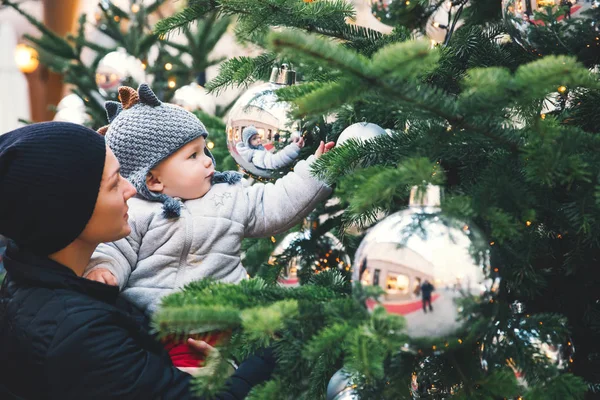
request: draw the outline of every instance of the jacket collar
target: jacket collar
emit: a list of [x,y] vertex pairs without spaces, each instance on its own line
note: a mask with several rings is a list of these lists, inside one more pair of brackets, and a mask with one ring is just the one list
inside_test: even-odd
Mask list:
[[16,282],[27,284],[31,286],[58,289],[64,289],[76,291],[96,298],[102,301],[114,304],[119,293],[118,287],[111,286],[77,276],[72,270],[65,266],[46,257],[38,256],[28,252],[18,250],[9,245],[4,258],[4,265],[10,279]]

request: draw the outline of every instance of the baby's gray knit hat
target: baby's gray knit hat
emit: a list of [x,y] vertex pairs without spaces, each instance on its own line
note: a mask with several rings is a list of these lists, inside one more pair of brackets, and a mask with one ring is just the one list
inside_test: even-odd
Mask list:
[[[100,129],[100,133],[105,134],[107,144],[115,154],[121,165],[121,174],[134,185],[139,195],[148,200],[162,202],[165,217],[175,217],[180,215],[180,202],[164,194],[151,192],[146,185],[146,177],[150,170],[187,143],[200,137],[207,137],[208,133],[204,125],[195,115],[179,106],[161,102],[146,83],[139,85],[138,91],[129,87],[119,87],[119,96],[121,103],[110,101],[105,103],[109,125]],[[235,183],[241,179],[241,175],[235,172],[215,172],[212,183]],[[214,158],[206,147],[205,151],[216,167]]]
[[255,126],[251,125],[250,125],[246,127],[245,127],[242,132],[242,140],[246,147],[254,149],[259,149],[264,150],[264,149],[263,145],[255,146],[250,143],[250,139],[254,136],[259,134]]

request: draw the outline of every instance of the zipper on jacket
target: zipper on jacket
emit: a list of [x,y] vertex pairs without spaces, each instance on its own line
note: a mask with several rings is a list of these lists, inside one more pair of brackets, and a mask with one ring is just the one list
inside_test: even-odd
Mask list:
[[185,225],[185,239],[183,249],[180,257],[179,264],[176,277],[176,287],[179,287],[180,277],[182,270],[187,264],[187,259],[191,245],[193,234],[193,219],[190,213],[181,200],[179,200],[181,203],[181,213],[185,212],[186,216],[184,217]]

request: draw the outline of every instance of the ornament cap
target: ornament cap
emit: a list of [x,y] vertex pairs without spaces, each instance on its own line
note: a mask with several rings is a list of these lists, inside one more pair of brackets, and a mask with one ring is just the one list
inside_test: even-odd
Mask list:
[[296,72],[290,68],[288,64],[282,64],[281,67],[273,67],[270,78],[270,82],[272,83],[286,85],[292,85],[296,83]]
[[411,189],[409,204],[410,207],[441,207],[441,190],[440,186],[428,184],[426,189],[424,193],[419,191],[419,186],[413,186]]

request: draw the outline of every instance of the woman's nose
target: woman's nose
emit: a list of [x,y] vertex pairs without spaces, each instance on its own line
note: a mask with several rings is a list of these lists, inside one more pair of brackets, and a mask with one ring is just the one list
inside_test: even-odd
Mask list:
[[135,187],[127,180],[125,180],[127,187],[125,191],[125,199],[127,200],[131,198],[137,194],[137,191]]

